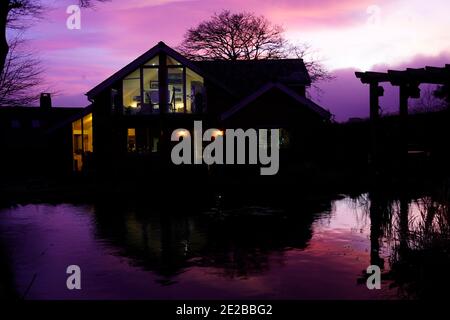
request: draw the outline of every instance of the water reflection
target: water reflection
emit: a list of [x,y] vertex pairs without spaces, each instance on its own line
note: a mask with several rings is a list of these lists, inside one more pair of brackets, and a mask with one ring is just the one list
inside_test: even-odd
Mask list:
[[[449,218],[447,194],[436,194],[418,197],[390,196],[380,191],[373,191],[367,194],[339,199],[303,202],[298,208],[234,204],[225,205],[220,201],[210,208],[173,206],[164,208],[136,202],[114,201],[85,205],[60,204],[56,205],[37,204],[7,208],[0,211],[0,240],[7,252],[15,291],[29,299],[147,299],[225,298],[346,299],[380,299],[413,298],[433,295],[438,275],[442,278],[448,268]],[[83,274],[83,291],[70,291],[65,288],[65,268],[73,263],[81,266]],[[365,284],[365,269],[371,264],[379,265],[383,270],[382,290],[368,290]],[[442,285],[448,284],[445,279],[440,279]]]
[[[286,210],[252,206],[226,209],[216,207],[189,215],[183,213],[162,211],[152,212],[150,208],[142,205],[131,207],[124,205],[118,210],[117,204],[95,204],[96,236],[100,239],[106,239],[119,248],[122,254],[133,259],[135,264],[164,276],[162,283],[173,283],[172,277],[192,266],[217,268],[217,272],[226,277],[246,277],[263,272],[269,268],[268,258],[271,253],[275,252],[282,258],[284,249],[291,248],[304,249],[312,235],[311,225],[315,218],[314,212],[290,212]],[[320,204],[320,212],[324,215],[323,204]]]
[[393,253],[391,257],[392,270],[390,274],[394,280],[394,285],[398,287],[400,296],[411,298],[441,299],[450,297],[448,290],[450,283],[450,233],[449,195],[448,189],[444,188],[413,200],[409,203],[401,199],[395,208],[395,214],[391,223],[397,230],[392,238],[393,242]]
[[384,248],[389,248],[389,254],[385,255],[388,259],[388,269],[384,277],[391,279],[390,286],[396,289],[398,297],[412,299],[418,298],[433,299],[449,298],[447,289],[450,284],[450,276],[448,272],[450,265],[450,223],[449,205],[450,193],[447,187],[448,183],[444,183],[419,194],[408,191],[405,187],[396,193],[391,193],[377,189],[369,194],[371,227],[371,263],[384,267],[385,262],[379,251]]

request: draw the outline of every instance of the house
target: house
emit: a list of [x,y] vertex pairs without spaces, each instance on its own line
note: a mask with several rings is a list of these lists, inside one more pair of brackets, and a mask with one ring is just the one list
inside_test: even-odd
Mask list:
[[78,117],[71,119],[72,133],[72,170],[77,171],[94,170],[105,173],[141,174],[146,170],[159,171],[161,167],[170,166],[171,132],[180,127],[191,131],[195,120],[202,120],[204,128],[281,128],[281,146],[286,154],[306,154],[306,146],[317,145],[316,139],[330,120],[331,114],[306,97],[306,88],[312,83],[302,59],[243,61],[191,61],[162,42],[158,44],[90,90],[86,94],[91,103]]
[[158,168],[166,164],[170,141],[170,133],[177,128],[192,129],[194,120],[202,120],[205,126],[220,128],[282,128],[282,145],[289,146],[291,150],[302,150],[300,146],[313,142],[313,138],[330,119],[331,114],[306,97],[306,88],[312,83],[302,59],[246,61],[191,61],[161,42],[89,91],[87,95],[92,104],[72,123],[73,133],[73,170],[82,171],[86,165],[93,167],[89,162],[95,161],[97,170],[126,172],[138,167],[137,163]]

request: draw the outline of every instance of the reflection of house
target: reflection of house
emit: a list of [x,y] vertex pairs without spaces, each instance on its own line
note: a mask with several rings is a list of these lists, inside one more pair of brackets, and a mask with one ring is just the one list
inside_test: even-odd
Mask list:
[[[330,114],[305,96],[305,89],[311,82],[303,61],[299,59],[249,61],[191,61],[161,42],[89,91],[87,95],[92,104],[72,123],[73,133],[73,168],[78,171],[83,170],[91,158],[94,158],[98,168],[107,170],[121,168],[134,168],[137,162],[147,160],[151,163],[165,157],[170,143],[170,135],[173,129],[180,128],[192,129],[194,120],[203,120],[205,128],[215,127],[220,128],[244,127],[263,128],[283,128],[283,141],[301,144],[315,134],[314,129],[330,119]],[[304,139],[296,139],[295,134],[305,134]]]
[[[185,268],[195,266],[214,268],[216,273],[226,277],[245,276],[259,274],[267,271],[275,260],[284,261],[283,252],[288,248],[304,249],[312,236],[312,223],[317,217],[316,212],[331,211],[331,202],[307,202],[300,216],[296,210],[279,210],[269,207],[245,207],[227,210],[226,214],[220,217],[212,212],[199,215],[202,209],[196,205],[188,204],[184,201],[172,202],[164,207],[160,214],[148,214],[155,213],[155,201],[149,202],[145,201],[134,207],[116,199],[96,203],[92,210],[95,216],[96,236],[117,248],[118,254],[133,259],[133,265],[138,265],[170,279]],[[172,212],[184,212],[179,215]]]

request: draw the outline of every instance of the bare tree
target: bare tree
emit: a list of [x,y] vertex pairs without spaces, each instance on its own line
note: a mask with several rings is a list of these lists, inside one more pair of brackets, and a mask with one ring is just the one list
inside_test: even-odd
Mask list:
[[301,58],[305,60],[305,64],[310,74],[312,81],[329,80],[332,78],[329,73],[320,61],[313,56],[314,53],[308,45],[292,45],[283,36],[284,31],[282,27],[271,23],[264,17],[245,12],[241,13],[235,13],[225,10],[218,14],[213,15],[210,19],[202,22],[194,28],[188,29],[181,44],[177,49],[189,58],[195,60],[253,60],[268,59]]
[[226,10],[218,14],[213,15],[210,20],[202,22],[197,26],[189,29],[185,35],[182,43],[179,47],[180,51],[189,58],[196,59],[239,60],[251,60],[277,58],[282,57],[285,51],[286,41],[282,36],[283,30],[280,26],[272,25],[266,18],[249,13],[233,13]]
[[[10,48],[10,44],[8,42],[7,33],[7,29],[22,29],[26,28],[31,20],[41,17],[44,11],[44,4],[39,0],[0,0],[0,74],[3,73]],[[92,6],[94,2],[104,2],[109,0],[79,0],[78,2],[81,7],[88,7]]]
[[30,19],[40,16],[42,12],[42,5],[40,1],[26,0],[2,0],[0,3],[0,74],[3,72],[10,48],[7,37],[7,29],[22,29],[26,27]]
[[17,36],[10,44],[10,48],[5,63],[3,71],[0,75],[0,105],[17,106],[21,106],[28,105],[37,100],[41,91],[48,89],[44,87],[44,82],[42,77],[43,69],[34,52],[28,48],[24,48],[24,42]]

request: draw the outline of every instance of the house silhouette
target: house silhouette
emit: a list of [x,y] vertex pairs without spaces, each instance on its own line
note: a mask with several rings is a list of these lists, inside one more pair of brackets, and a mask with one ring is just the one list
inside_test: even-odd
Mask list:
[[[281,157],[294,162],[308,154],[319,145],[316,140],[331,118],[331,114],[306,96],[306,90],[312,82],[302,59],[257,60],[251,61],[191,61],[162,42],[158,44],[100,83],[86,93],[91,105],[45,128],[52,156],[47,162],[50,168],[63,167],[65,172],[93,172],[108,175],[113,172],[129,176],[135,174],[140,175],[147,171],[158,172],[164,167],[171,167],[169,156],[171,143],[170,134],[174,129],[181,128],[192,130],[194,121],[203,121],[203,128],[217,128],[221,130],[229,128],[281,129]],[[50,114],[60,108],[51,108],[50,98],[46,96],[43,100],[46,104],[40,108]]]

